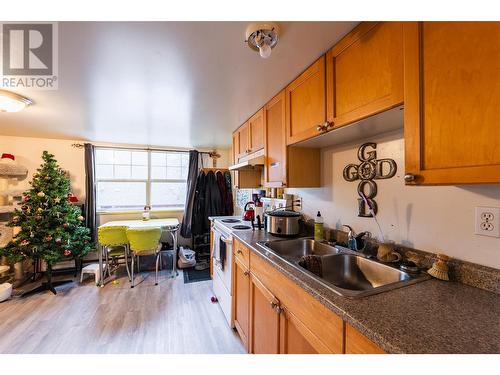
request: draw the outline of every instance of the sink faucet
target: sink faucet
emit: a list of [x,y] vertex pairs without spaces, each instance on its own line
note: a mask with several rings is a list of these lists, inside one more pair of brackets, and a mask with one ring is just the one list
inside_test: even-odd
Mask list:
[[364,237],[369,238],[371,237],[371,233],[368,231],[364,231],[355,236],[356,246],[358,251],[364,251],[365,249],[366,242],[364,238]]
[[348,238],[347,245],[348,243],[348,248],[355,251],[359,251],[363,250],[365,246],[365,242],[363,238],[364,237],[371,237],[371,233],[369,231],[365,231],[358,234],[355,233],[351,226],[347,225],[342,226],[348,228]]
[[348,248],[352,250],[357,251],[357,245],[356,240],[355,233],[351,226],[347,225],[344,225],[342,226],[348,228],[348,238],[347,245],[348,243]]

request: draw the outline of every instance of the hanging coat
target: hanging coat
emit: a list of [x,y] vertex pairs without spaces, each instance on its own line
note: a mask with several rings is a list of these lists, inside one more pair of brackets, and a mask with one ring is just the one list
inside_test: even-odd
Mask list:
[[191,230],[193,235],[198,235],[206,233],[205,228],[205,222],[204,218],[205,212],[205,193],[206,187],[205,183],[206,177],[204,173],[200,173],[197,178],[193,209],[192,226]]
[[208,217],[213,216],[221,216],[223,213],[223,208],[222,199],[216,177],[214,171],[210,171],[206,174],[205,181],[205,216],[204,214],[205,226],[207,233],[210,229],[210,222]]
[[219,171],[217,171],[216,176],[217,182],[221,196],[222,202],[222,206],[221,215],[225,216],[229,215],[227,213],[227,199],[226,188],[225,179],[223,173]]

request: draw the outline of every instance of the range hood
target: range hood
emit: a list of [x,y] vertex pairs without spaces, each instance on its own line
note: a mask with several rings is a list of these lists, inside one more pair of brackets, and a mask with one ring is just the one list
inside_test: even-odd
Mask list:
[[263,167],[264,163],[264,151],[263,149],[248,155],[240,159],[238,163],[229,167],[229,170],[235,171],[244,170],[252,170]]

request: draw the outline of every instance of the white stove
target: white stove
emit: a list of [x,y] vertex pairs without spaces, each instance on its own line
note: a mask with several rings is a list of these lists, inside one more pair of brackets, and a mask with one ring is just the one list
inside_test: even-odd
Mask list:
[[220,306],[229,325],[234,328],[234,321],[232,304],[233,302],[232,257],[232,252],[233,238],[232,233],[236,231],[243,231],[252,230],[251,224],[237,216],[228,216],[226,217],[216,217],[212,218],[213,224],[212,228],[214,241],[212,257],[213,267],[213,291],[218,300]]

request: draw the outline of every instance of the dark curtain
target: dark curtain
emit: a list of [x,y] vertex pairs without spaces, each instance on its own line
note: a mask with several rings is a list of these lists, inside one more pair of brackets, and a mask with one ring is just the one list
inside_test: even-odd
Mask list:
[[85,214],[85,220],[86,226],[90,229],[92,241],[96,241],[96,197],[95,174],[95,147],[91,144],[87,143],[84,145],[85,157],[85,185],[86,191],[85,208],[84,206]]
[[189,153],[189,168],[187,180],[187,190],[186,195],[185,210],[180,232],[181,236],[185,238],[190,238],[192,234],[192,226],[193,214],[194,200],[196,188],[197,179],[199,170],[198,168],[199,156],[199,152],[195,150],[191,150]]

